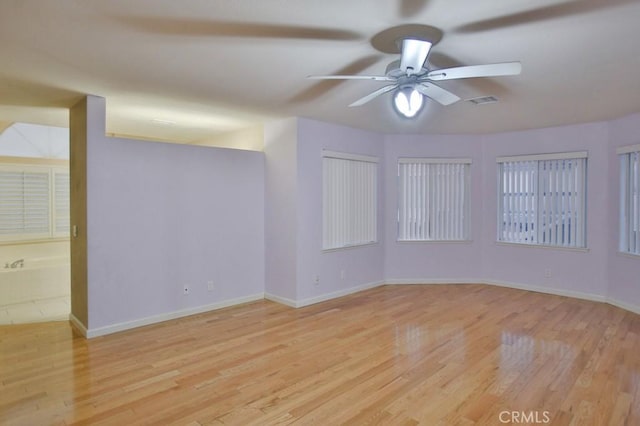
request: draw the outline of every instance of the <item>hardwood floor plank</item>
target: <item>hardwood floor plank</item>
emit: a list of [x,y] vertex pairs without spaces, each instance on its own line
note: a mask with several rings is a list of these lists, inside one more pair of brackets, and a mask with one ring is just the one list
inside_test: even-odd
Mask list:
[[640,425],[640,316],[600,303],[498,287],[468,284],[385,286],[296,310],[268,301],[259,301],[89,340],[76,336],[67,322],[0,327],[0,424],[123,425],[230,425],[315,424],[500,425],[500,415],[548,415],[552,425]]

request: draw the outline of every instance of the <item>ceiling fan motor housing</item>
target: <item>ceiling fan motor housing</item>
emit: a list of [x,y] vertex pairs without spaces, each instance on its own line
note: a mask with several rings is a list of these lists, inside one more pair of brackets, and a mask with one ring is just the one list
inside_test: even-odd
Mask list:
[[[395,60],[389,64],[386,68],[385,73],[386,76],[397,79],[401,79],[403,77],[407,77],[406,73],[400,68],[400,60]],[[422,76],[429,71],[426,67],[422,67],[420,71],[414,74],[410,77],[415,77],[417,78]]]

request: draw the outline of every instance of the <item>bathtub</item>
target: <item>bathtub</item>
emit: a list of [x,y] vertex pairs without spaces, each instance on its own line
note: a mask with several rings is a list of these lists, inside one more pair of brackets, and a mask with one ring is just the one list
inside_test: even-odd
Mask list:
[[0,305],[4,305],[27,302],[29,301],[70,295],[70,262],[68,257],[56,256],[57,257],[24,258],[23,267],[11,268],[5,268],[6,263],[11,264],[18,259],[6,259],[0,262]]

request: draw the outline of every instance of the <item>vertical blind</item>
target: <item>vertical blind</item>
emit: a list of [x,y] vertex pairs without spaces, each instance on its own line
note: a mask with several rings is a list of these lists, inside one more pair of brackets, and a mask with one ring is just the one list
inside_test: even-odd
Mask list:
[[377,241],[377,158],[365,156],[354,156],[340,153],[324,152],[323,157],[323,249],[333,249],[371,243]]
[[620,156],[620,230],[619,247],[620,251],[635,254],[640,254],[640,146],[633,146],[638,151],[622,152]]
[[401,158],[398,165],[399,194],[398,205],[398,241],[463,240],[469,239],[469,181],[470,159],[427,159]]
[[16,166],[0,166],[0,240],[7,241],[49,238],[55,236],[68,235],[69,227],[69,172],[55,171],[51,168]]
[[586,152],[572,153],[552,154],[498,158],[499,193],[498,200],[498,241],[568,247],[586,247]]

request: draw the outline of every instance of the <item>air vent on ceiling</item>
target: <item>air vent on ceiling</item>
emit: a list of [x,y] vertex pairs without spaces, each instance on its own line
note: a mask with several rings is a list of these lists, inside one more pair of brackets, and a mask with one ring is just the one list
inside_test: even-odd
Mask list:
[[483,97],[479,97],[468,99],[468,101],[474,104],[478,105],[490,103],[494,103],[498,102],[498,99],[494,96],[485,96]]

